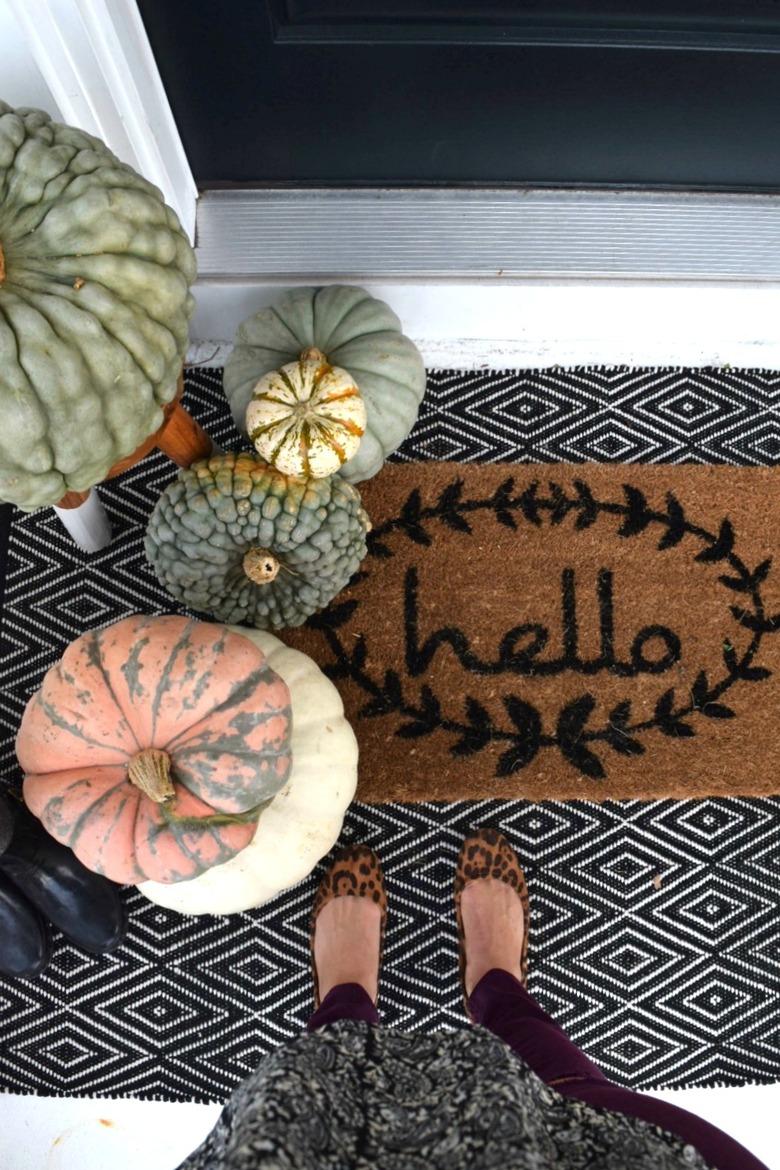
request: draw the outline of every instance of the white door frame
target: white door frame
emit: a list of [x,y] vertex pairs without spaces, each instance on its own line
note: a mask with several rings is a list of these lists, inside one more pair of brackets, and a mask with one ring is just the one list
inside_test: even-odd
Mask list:
[[176,212],[186,232],[194,241],[197,190],[135,0],[8,0],[38,66],[58,106],[62,120],[102,139],[121,160],[128,163],[161,189],[167,202]]
[[210,192],[200,200],[135,0],[9,0],[65,120],[101,137],[113,151],[158,185],[196,243],[199,267],[191,360],[222,362],[239,321],[295,284],[358,283],[392,304],[429,365],[512,367],[562,365],[724,365],[780,369],[780,195],[568,189],[355,191],[266,189]]

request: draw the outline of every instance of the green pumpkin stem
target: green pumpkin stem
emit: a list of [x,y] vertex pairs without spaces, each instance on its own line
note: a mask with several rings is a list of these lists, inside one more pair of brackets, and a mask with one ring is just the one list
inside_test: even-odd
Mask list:
[[175,795],[175,789],[170,776],[171,759],[167,752],[152,748],[147,748],[136,754],[130,762],[128,768],[128,778],[143,794],[156,803],[163,804],[172,800]]
[[0,242],[0,284],[2,284],[5,279],[6,275],[5,257],[1,242]]
[[251,547],[245,554],[243,560],[243,569],[246,576],[256,584],[261,585],[268,584],[275,580],[281,568],[280,562],[270,550],[261,548]]
[[211,827],[237,824],[250,823],[258,820],[260,815],[271,802],[273,798],[270,798],[241,813],[216,813],[206,817],[188,816],[179,816],[166,806],[162,806],[160,810],[166,823],[179,829],[191,830],[206,829]]

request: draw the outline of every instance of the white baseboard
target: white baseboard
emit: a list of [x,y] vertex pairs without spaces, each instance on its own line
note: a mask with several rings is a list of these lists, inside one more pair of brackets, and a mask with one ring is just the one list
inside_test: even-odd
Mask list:
[[[496,279],[466,283],[450,281],[359,281],[373,295],[389,303],[401,319],[405,331],[418,345],[429,368],[520,368],[603,365],[626,366],[723,366],[780,370],[780,281],[548,280],[503,281]],[[223,365],[238,324],[253,312],[274,302],[285,288],[310,282],[292,279],[267,281],[204,279],[195,286],[196,309],[191,332],[194,341],[187,360],[202,365]]]

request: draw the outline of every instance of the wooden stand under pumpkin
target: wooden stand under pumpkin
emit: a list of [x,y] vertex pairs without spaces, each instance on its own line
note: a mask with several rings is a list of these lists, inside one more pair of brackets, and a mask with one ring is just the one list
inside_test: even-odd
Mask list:
[[[159,448],[181,467],[188,467],[192,462],[222,451],[182,405],[183,375],[179,379],[176,397],[164,408],[164,421],[161,427],[144,441],[134,452],[120,460],[110,468],[105,478],[111,480],[136,464],[155,448]],[[111,533],[109,521],[96,490],[93,488],[83,492],[72,491],[65,494],[55,507],[55,511],[79,547],[90,552],[98,551],[110,543]]]

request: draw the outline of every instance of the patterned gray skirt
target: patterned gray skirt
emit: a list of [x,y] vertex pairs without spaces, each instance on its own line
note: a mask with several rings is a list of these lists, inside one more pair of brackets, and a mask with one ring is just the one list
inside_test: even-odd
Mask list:
[[697,1151],[678,1137],[649,1123],[565,1097],[546,1085],[503,1042],[482,1027],[444,1033],[410,1035],[356,1021],[343,1021],[287,1042],[268,1057],[235,1091],[209,1136],[178,1170],[417,1170],[684,1170],[710,1170]]

